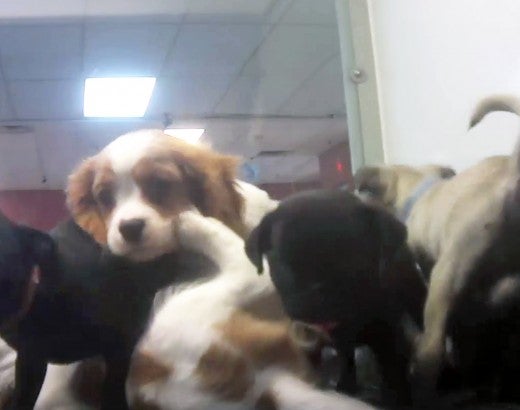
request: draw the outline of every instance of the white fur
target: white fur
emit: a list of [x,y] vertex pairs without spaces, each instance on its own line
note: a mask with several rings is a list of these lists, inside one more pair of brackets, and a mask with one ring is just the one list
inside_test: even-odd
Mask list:
[[157,130],[140,130],[128,133],[119,137],[105,147],[102,152],[110,158],[112,168],[116,174],[129,174],[136,163],[142,158],[143,154],[149,148],[153,141],[159,133]]
[[259,276],[245,254],[243,240],[220,222],[212,218],[205,218],[194,212],[186,212],[180,215],[178,226],[178,237],[182,247],[205,255],[213,260],[220,270],[216,277],[200,284],[194,284],[173,294],[154,318],[149,329],[138,346],[138,350],[153,356],[156,361],[173,369],[169,377],[143,385],[133,385],[130,381],[126,387],[130,403],[139,398],[162,409],[189,410],[245,410],[253,408],[261,395],[266,392],[273,392],[280,410],[307,409],[312,410],[347,409],[356,410],[369,409],[370,407],[350,398],[330,392],[321,391],[302,381],[288,370],[273,366],[265,368],[250,368],[254,375],[254,383],[243,399],[237,402],[226,402],[201,389],[194,371],[201,357],[211,345],[219,345],[247,359],[247,353],[228,344],[215,326],[225,321],[241,306],[275,291],[268,273]]
[[[135,261],[141,261],[150,260],[172,251],[176,245],[175,237],[172,233],[171,228],[173,217],[164,218],[156,209],[145,202],[142,198],[139,187],[133,181],[130,177],[118,176],[118,179],[121,183],[128,182],[123,185],[126,189],[122,188],[118,189],[116,196],[116,202],[113,214],[108,225],[107,242],[110,249],[114,254],[126,257]],[[129,243],[123,238],[119,229],[120,225],[126,220],[132,219],[143,219],[145,223],[141,239],[137,244]]]
[[[141,194],[140,189],[132,177],[132,170],[153,143],[155,139],[163,136],[158,130],[141,130],[123,135],[119,137],[103,149],[101,155],[106,157],[110,162],[111,167],[116,176],[115,206],[108,225],[107,242],[110,249],[114,254],[126,257],[135,261],[151,260],[174,249],[176,240],[171,231],[172,218],[165,218],[153,207],[144,200]],[[122,236],[119,229],[121,222],[133,219],[144,219],[145,225],[141,241],[136,244],[128,243]]]
[[71,389],[71,382],[75,372],[80,363],[78,362],[68,365],[49,365],[47,369],[46,377],[39,396],[35,405],[35,410],[93,410],[94,408],[83,403],[78,403]]
[[274,210],[278,205],[278,201],[271,199],[267,192],[251,184],[241,181],[237,181],[238,192],[241,194],[245,201],[243,220],[248,233],[250,233],[260,222],[263,217],[268,213]]

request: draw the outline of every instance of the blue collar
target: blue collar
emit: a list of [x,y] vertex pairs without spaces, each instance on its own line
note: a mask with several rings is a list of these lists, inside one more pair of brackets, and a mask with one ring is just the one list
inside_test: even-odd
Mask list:
[[430,176],[423,179],[423,180],[406,200],[402,208],[398,213],[398,218],[405,224],[410,216],[412,210],[414,206],[421,197],[431,188],[443,179],[438,176]]

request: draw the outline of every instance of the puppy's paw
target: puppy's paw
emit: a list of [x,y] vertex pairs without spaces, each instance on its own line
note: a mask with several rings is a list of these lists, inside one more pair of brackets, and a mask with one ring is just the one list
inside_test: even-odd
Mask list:
[[221,256],[225,253],[234,252],[243,248],[243,240],[234,232],[228,227],[215,218],[202,216],[198,211],[189,210],[179,214],[176,226],[176,231],[177,241],[182,249],[198,252],[207,255],[213,259]]
[[192,208],[179,214],[174,226],[175,232],[179,245],[184,248],[191,248],[191,244],[197,237],[201,235],[201,231],[203,228],[204,222],[204,218],[196,208]]
[[211,240],[223,229],[227,229],[221,222],[211,217],[204,217],[197,209],[193,208],[178,215],[178,220],[176,224],[176,231],[178,242],[182,248],[197,251],[207,246],[206,243]]

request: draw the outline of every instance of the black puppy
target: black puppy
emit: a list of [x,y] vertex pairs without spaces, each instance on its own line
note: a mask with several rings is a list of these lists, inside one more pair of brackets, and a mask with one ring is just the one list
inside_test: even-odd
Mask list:
[[199,271],[207,270],[205,262],[195,255],[167,255],[147,264],[130,264],[105,254],[96,242],[72,221],[62,224],[50,235],[26,227],[18,226],[0,215],[0,334],[18,353],[16,364],[16,383],[12,407],[17,410],[33,408],[45,376],[47,363],[67,363],[102,354],[106,362],[106,374],[102,395],[102,409],[111,410],[126,409],[125,382],[132,350],[147,321],[156,290],[172,282],[175,272],[190,266]]
[[[398,220],[384,210],[368,205],[349,192],[318,190],[297,194],[283,201],[276,210],[266,216],[247,241],[246,252],[261,273],[263,254],[267,256],[273,281],[281,296],[287,313],[294,319],[317,324],[335,325],[332,335],[343,354],[352,359],[355,347],[364,344],[369,345],[376,355],[386,385],[397,397],[386,397],[403,403],[410,400],[408,368],[412,348],[413,324],[420,326],[426,286],[406,245],[406,229]],[[352,393],[355,376],[347,367],[343,372],[338,389]]]

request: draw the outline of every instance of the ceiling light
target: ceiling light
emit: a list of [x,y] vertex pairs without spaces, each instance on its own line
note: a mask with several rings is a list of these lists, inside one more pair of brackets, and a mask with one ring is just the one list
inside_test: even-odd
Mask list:
[[150,77],[118,77],[114,78],[88,78],[85,80],[84,99],[84,117],[117,117],[124,118],[144,116],[147,108],[156,82],[156,78]]
[[190,143],[196,143],[201,137],[205,131],[205,129],[195,128],[191,129],[185,128],[167,128],[164,132],[169,135],[176,137]]

